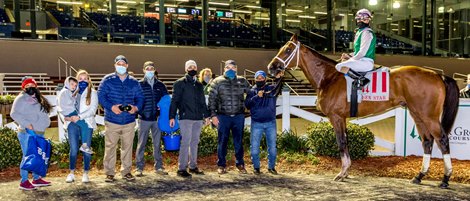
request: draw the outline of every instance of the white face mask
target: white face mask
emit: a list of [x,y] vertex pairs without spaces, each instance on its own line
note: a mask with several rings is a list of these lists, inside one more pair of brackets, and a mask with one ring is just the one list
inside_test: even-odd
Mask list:
[[123,75],[127,72],[127,68],[125,66],[121,66],[117,65],[116,67],[115,65],[116,72],[121,75]]

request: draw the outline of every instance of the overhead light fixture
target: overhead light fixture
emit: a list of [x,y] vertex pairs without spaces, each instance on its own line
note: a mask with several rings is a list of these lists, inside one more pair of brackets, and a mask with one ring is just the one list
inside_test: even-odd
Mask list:
[[327,15],[327,12],[314,12],[314,14]]
[[253,12],[251,11],[241,10],[233,9],[235,10],[230,10],[235,13],[241,13],[250,14]]
[[439,7],[438,9],[438,13],[444,13],[444,7]]
[[289,22],[300,23],[300,20],[287,19],[286,22]]
[[449,8],[447,12],[450,13],[454,13],[454,10],[451,8]]
[[174,0],[177,2],[189,2],[189,0]]
[[400,8],[400,3],[397,1],[396,0],[393,4],[393,8],[398,9],[396,8]]
[[231,4],[227,3],[215,2],[208,2],[208,4],[213,5],[230,6],[229,5]]
[[287,12],[305,12],[301,10],[290,9],[286,9]]
[[116,0],[117,3],[124,3],[133,4],[137,4],[137,2],[136,1],[124,0]]
[[118,8],[127,9],[128,7],[127,6],[117,5],[116,7]]
[[270,20],[270,18],[264,17],[255,17],[255,20]]
[[344,14],[337,14],[340,16],[344,17],[346,15]]
[[261,9],[261,7],[259,6],[249,5],[244,6],[248,8]]
[[316,19],[316,17],[315,16],[303,15],[299,15],[298,18],[314,19]]
[[106,9],[100,8],[98,9],[96,10],[98,11],[109,11]]
[[369,5],[373,5],[371,6],[376,5],[377,5],[377,0],[369,0]]
[[62,1],[58,1],[55,3],[59,4],[63,4],[76,5],[81,5],[84,3],[80,2],[74,2]]

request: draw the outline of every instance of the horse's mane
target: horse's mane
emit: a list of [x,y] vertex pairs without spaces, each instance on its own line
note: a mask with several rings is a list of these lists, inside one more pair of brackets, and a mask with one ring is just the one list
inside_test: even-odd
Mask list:
[[331,64],[336,65],[338,62],[330,58],[329,58],[318,52],[314,49],[304,44],[301,44],[308,49],[315,55],[322,60],[324,60],[326,62],[333,63]]

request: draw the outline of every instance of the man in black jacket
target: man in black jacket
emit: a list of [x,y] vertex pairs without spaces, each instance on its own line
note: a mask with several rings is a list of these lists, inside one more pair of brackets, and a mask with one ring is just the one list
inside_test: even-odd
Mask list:
[[143,176],[142,173],[145,165],[144,154],[145,148],[149,135],[149,131],[151,131],[153,145],[154,167],[157,174],[163,175],[167,175],[168,173],[164,171],[160,147],[161,139],[161,132],[158,127],[157,120],[159,113],[157,104],[163,96],[168,95],[167,89],[164,83],[159,80],[155,77],[155,67],[154,62],[150,61],[144,62],[143,69],[145,75],[143,79],[139,81],[144,95],[144,102],[142,110],[138,111],[139,124],[138,143],[136,153],[136,176]]
[[218,167],[218,173],[222,174],[226,173],[226,162],[227,146],[230,130],[232,133],[236,159],[236,165],[240,173],[247,174],[243,158],[244,153],[242,144],[244,125],[244,94],[248,92],[250,88],[250,85],[245,78],[236,75],[237,73],[237,66],[234,60],[227,60],[225,63],[225,69],[224,74],[218,77],[213,80],[209,94],[209,107],[211,114],[212,122],[218,129],[218,159],[217,163]]
[[[179,168],[177,172],[177,175],[184,178],[191,177],[190,173],[197,174],[204,174],[197,166],[197,158],[198,144],[200,139],[200,135],[204,119],[208,122],[209,113],[204,94],[204,87],[197,79],[197,66],[196,62],[192,60],[188,60],[185,64],[186,75],[176,81],[173,86],[173,94],[170,109],[170,113],[169,117],[170,121],[170,126],[173,127],[175,123],[176,112],[178,110],[181,133],[182,138],[180,146],[178,162],[179,162]],[[189,160],[189,173],[187,172],[188,164],[188,158]]]

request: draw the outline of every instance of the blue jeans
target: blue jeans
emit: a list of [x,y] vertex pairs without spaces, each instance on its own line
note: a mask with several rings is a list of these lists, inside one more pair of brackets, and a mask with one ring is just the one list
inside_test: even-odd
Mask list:
[[267,142],[268,152],[268,169],[275,169],[277,151],[276,144],[277,133],[276,132],[276,120],[267,122],[263,123],[252,121],[251,126],[251,139],[250,137],[251,145],[251,157],[253,164],[254,168],[260,168],[260,156],[259,158],[260,150],[260,142],[264,133],[265,133]]
[[[20,144],[22,150],[23,158],[25,157],[27,151],[28,145],[28,140],[29,134],[28,134],[25,132],[18,132],[18,134],[17,134]],[[28,178],[29,172],[26,170],[20,169],[21,182],[28,180]],[[32,173],[33,175],[33,179],[36,180],[40,178],[40,176],[34,173]],[[44,135],[42,134],[37,134],[42,136]]]
[[[91,135],[88,134],[88,128],[89,130],[88,124],[84,121],[86,120],[80,120],[74,123],[80,127],[80,133],[82,141],[82,143],[87,143],[87,146],[90,147],[91,147],[91,144],[89,144],[89,137],[91,141]],[[65,116],[66,117],[78,116],[77,110]]]
[[[68,133],[68,141],[70,146],[69,159],[70,162],[69,167],[70,170],[75,170],[76,166],[76,162],[79,148],[79,144],[82,140],[82,143],[86,143],[90,148],[91,144],[91,140],[93,131],[93,129],[86,127],[86,140],[85,142],[82,138],[80,141],[82,131],[80,130],[82,129],[77,123],[71,122],[70,122],[67,129]],[[91,154],[85,153],[83,153],[84,161],[84,171],[89,171],[90,169]]]
[[219,121],[218,130],[218,146],[217,150],[218,154],[218,158],[217,165],[222,167],[226,167],[226,160],[228,140],[230,135],[230,131],[231,131],[233,138],[234,147],[235,149],[236,165],[244,165],[244,161],[243,157],[244,155],[242,138],[243,139],[244,120],[245,122],[244,114],[239,114],[234,116],[226,115],[218,115],[217,117]]

